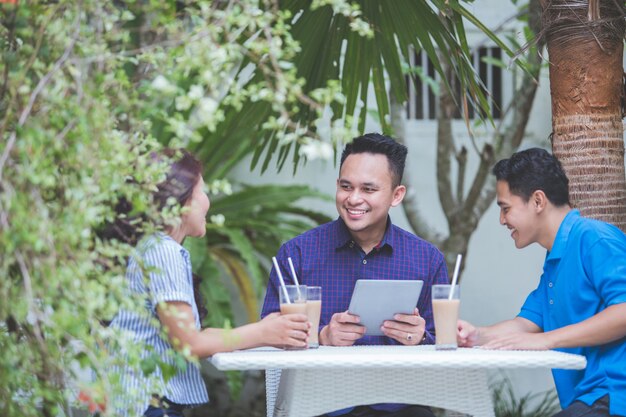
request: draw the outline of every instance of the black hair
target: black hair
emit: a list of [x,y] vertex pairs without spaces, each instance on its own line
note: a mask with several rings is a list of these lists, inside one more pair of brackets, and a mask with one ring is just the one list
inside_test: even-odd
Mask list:
[[[185,150],[166,148],[150,155],[155,164],[167,159],[170,163],[165,180],[157,184],[156,190],[152,195],[152,200],[159,212],[165,208],[174,199],[179,206],[184,206],[191,197],[194,189],[202,174],[202,165],[194,156]],[[144,224],[150,221],[159,225],[159,219],[148,219],[144,212],[131,215],[133,208],[132,204],[125,197],[120,197],[115,205],[116,218],[114,222],[106,224],[99,236],[104,239],[114,239],[135,246],[144,235]],[[128,181],[135,183],[134,179]]]
[[392,183],[393,187],[400,185],[403,175],[407,153],[407,148],[402,144],[397,142],[391,138],[377,133],[369,133],[359,137],[354,138],[352,142],[347,144],[344,149],[341,156],[340,169],[348,155],[362,153],[382,154],[386,156],[392,176]]
[[526,150],[514,153],[510,158],[501,160],[494,166],[492,171],[498,181],[506,181],[512,194],[519,196],[528,201],[533,193],[538,190],[543,191],[550,202],[556,206],[570,205],[569,196],[568,179],[558,159],[545,150],[538,148],[531,148]]

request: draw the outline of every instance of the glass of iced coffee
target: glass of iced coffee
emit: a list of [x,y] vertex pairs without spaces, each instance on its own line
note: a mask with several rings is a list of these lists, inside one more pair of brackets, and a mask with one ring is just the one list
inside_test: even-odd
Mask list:
[[318,348],[319,346],[318,332],[321,313],[322,293],[322,288],[318,286],[307,286],[306,313],[311,326],[308,342],[308,348]]
[[435,348],[438,350],[453,350],[457,348],[457,323],[459,315],[460,299],[460,289],[458,284],[454,288],[450,285],[433,285],[431,290],[432,294],[432,303],[434,319],[436,338]]
[[284,291],[282,287],[279,292],[280,310],[281,314],[307,314],[307,286],[303,285],[295,286],[297,285],[285,285]]

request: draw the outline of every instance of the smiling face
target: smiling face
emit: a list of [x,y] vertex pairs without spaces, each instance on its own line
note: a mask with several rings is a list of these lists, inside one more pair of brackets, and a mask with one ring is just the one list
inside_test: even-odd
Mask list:
[[389,208],[399,205],[407,191],[403,185],[393,186],[392,176],[386,156],[382,154],[362,153],[348,155],[341,167],[339,177],[337,181],[336,206],[339,214],[355,239],[364,250],[370,249],[382,239],[385,231]]
[[535,242],[540,242],[541,224],[538,217],[539,209],[535,203],[533,196],[526,202],[522,197],[512,194],[506,181],[500,180],[496,184],[497,202],[500,208],[500,223],[508,228],[511,232],[511,236],[515,242],[516,248],[523,248]]
[[184,211],[181,217],[182,220],[180,230],[183,235],[183,238],[187,236],[198,237],[203,237],[206,232],[206,216],[210,206],[209,198],[204,189],[205,185],[203,178],[201,176],[195,185],[191,196],[184,206]]

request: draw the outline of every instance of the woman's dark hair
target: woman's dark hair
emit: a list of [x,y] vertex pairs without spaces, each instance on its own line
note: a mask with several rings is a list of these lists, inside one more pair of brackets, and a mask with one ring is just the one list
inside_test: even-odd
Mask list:
[[167,205],[170,198],[175,198],[177,202],[180,206],[184,206],[191,197],[194,189],[202,174],[202,164],[191,154],[183,149],[174,149],[166,148],[159,154],[154,154],[153,159],[158,160],[165,157],[173,161],[170,165],[169,171],[165,180],[157,185],[157,192],[152,196],[159,209],[163,209]]
[[[188,202],[192,195],[194,189],[202,174],[202,164],[190,153],[183,149],[177,149],[165,148],[159,152],[155,152],[151,156],[154,162],[165,160],[170,161],[169,169],[165,180],[158,184],[156,192],[151,196],[159,211],[170,205],[172,197],[181,208]],[[99,235],[102,239],[115,239],[135,246],[144,234],[143,223],[150,221],[159,221],[155,219],[147,219],[145,214],[131,215],[133,208],[131,203],[126,198],[120,198],[116,205],[116,220],[106,225]],[[198,309],[201,322],[207,314],[199,288],[202,280],[200,276],[193,274],[194,296]]]
[[[168,172],[165,180],[157,185],[157,190],[152,194],[152,199],[159,211],[163,210],[170,203],[172,198],[182,207],[186,204],[193,194],[193,190],[202,175],[202,165],[194,156],[184,149],[177,149],[165,148],[159,152],[155,152],[150,156],[155,163],[164,160],[170,161]],[[148,219],[144,213],[133,214],[133,206],[126,198],[121,197],[115,206],[116,218],[114,222],[106,224],[99,236],[104,239],[114,239],[135,246],[143,236],[145,223],[150,221],[158,223],[158,219]]]
[[340,169],[348,155],[354,154],[363,153],[381,154],[386,156],[392,176],[392,183],[393,187],[400,185],[403,175],[407,153],[407,147],[387,136],[376,133],[369,133],[356,138],[350,143],[346,145],[341,156]]
[[506,181],[512,194],[516,195],[528,201],[533,193],[538,190],[543,191],[550,202],[556,206],[569,205],[568,179],[558,159],[545,150],[538,148],[531,148],[526,150],[514,153],[510,158],[501,160],[495,165],[492,171],[498,181]]

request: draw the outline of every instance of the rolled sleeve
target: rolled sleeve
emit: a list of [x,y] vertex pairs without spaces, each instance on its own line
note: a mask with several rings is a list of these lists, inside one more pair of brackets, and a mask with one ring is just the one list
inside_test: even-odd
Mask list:
[[149,287],[150,297],[153,307],[162,302],[179,301],[187,303],[193,306],[193,290],[192,283],[189,278],[188,267],[187,262],[180,249],[172,245],[160,245],[149,250],[144,254],[145,266],[149,272]]

